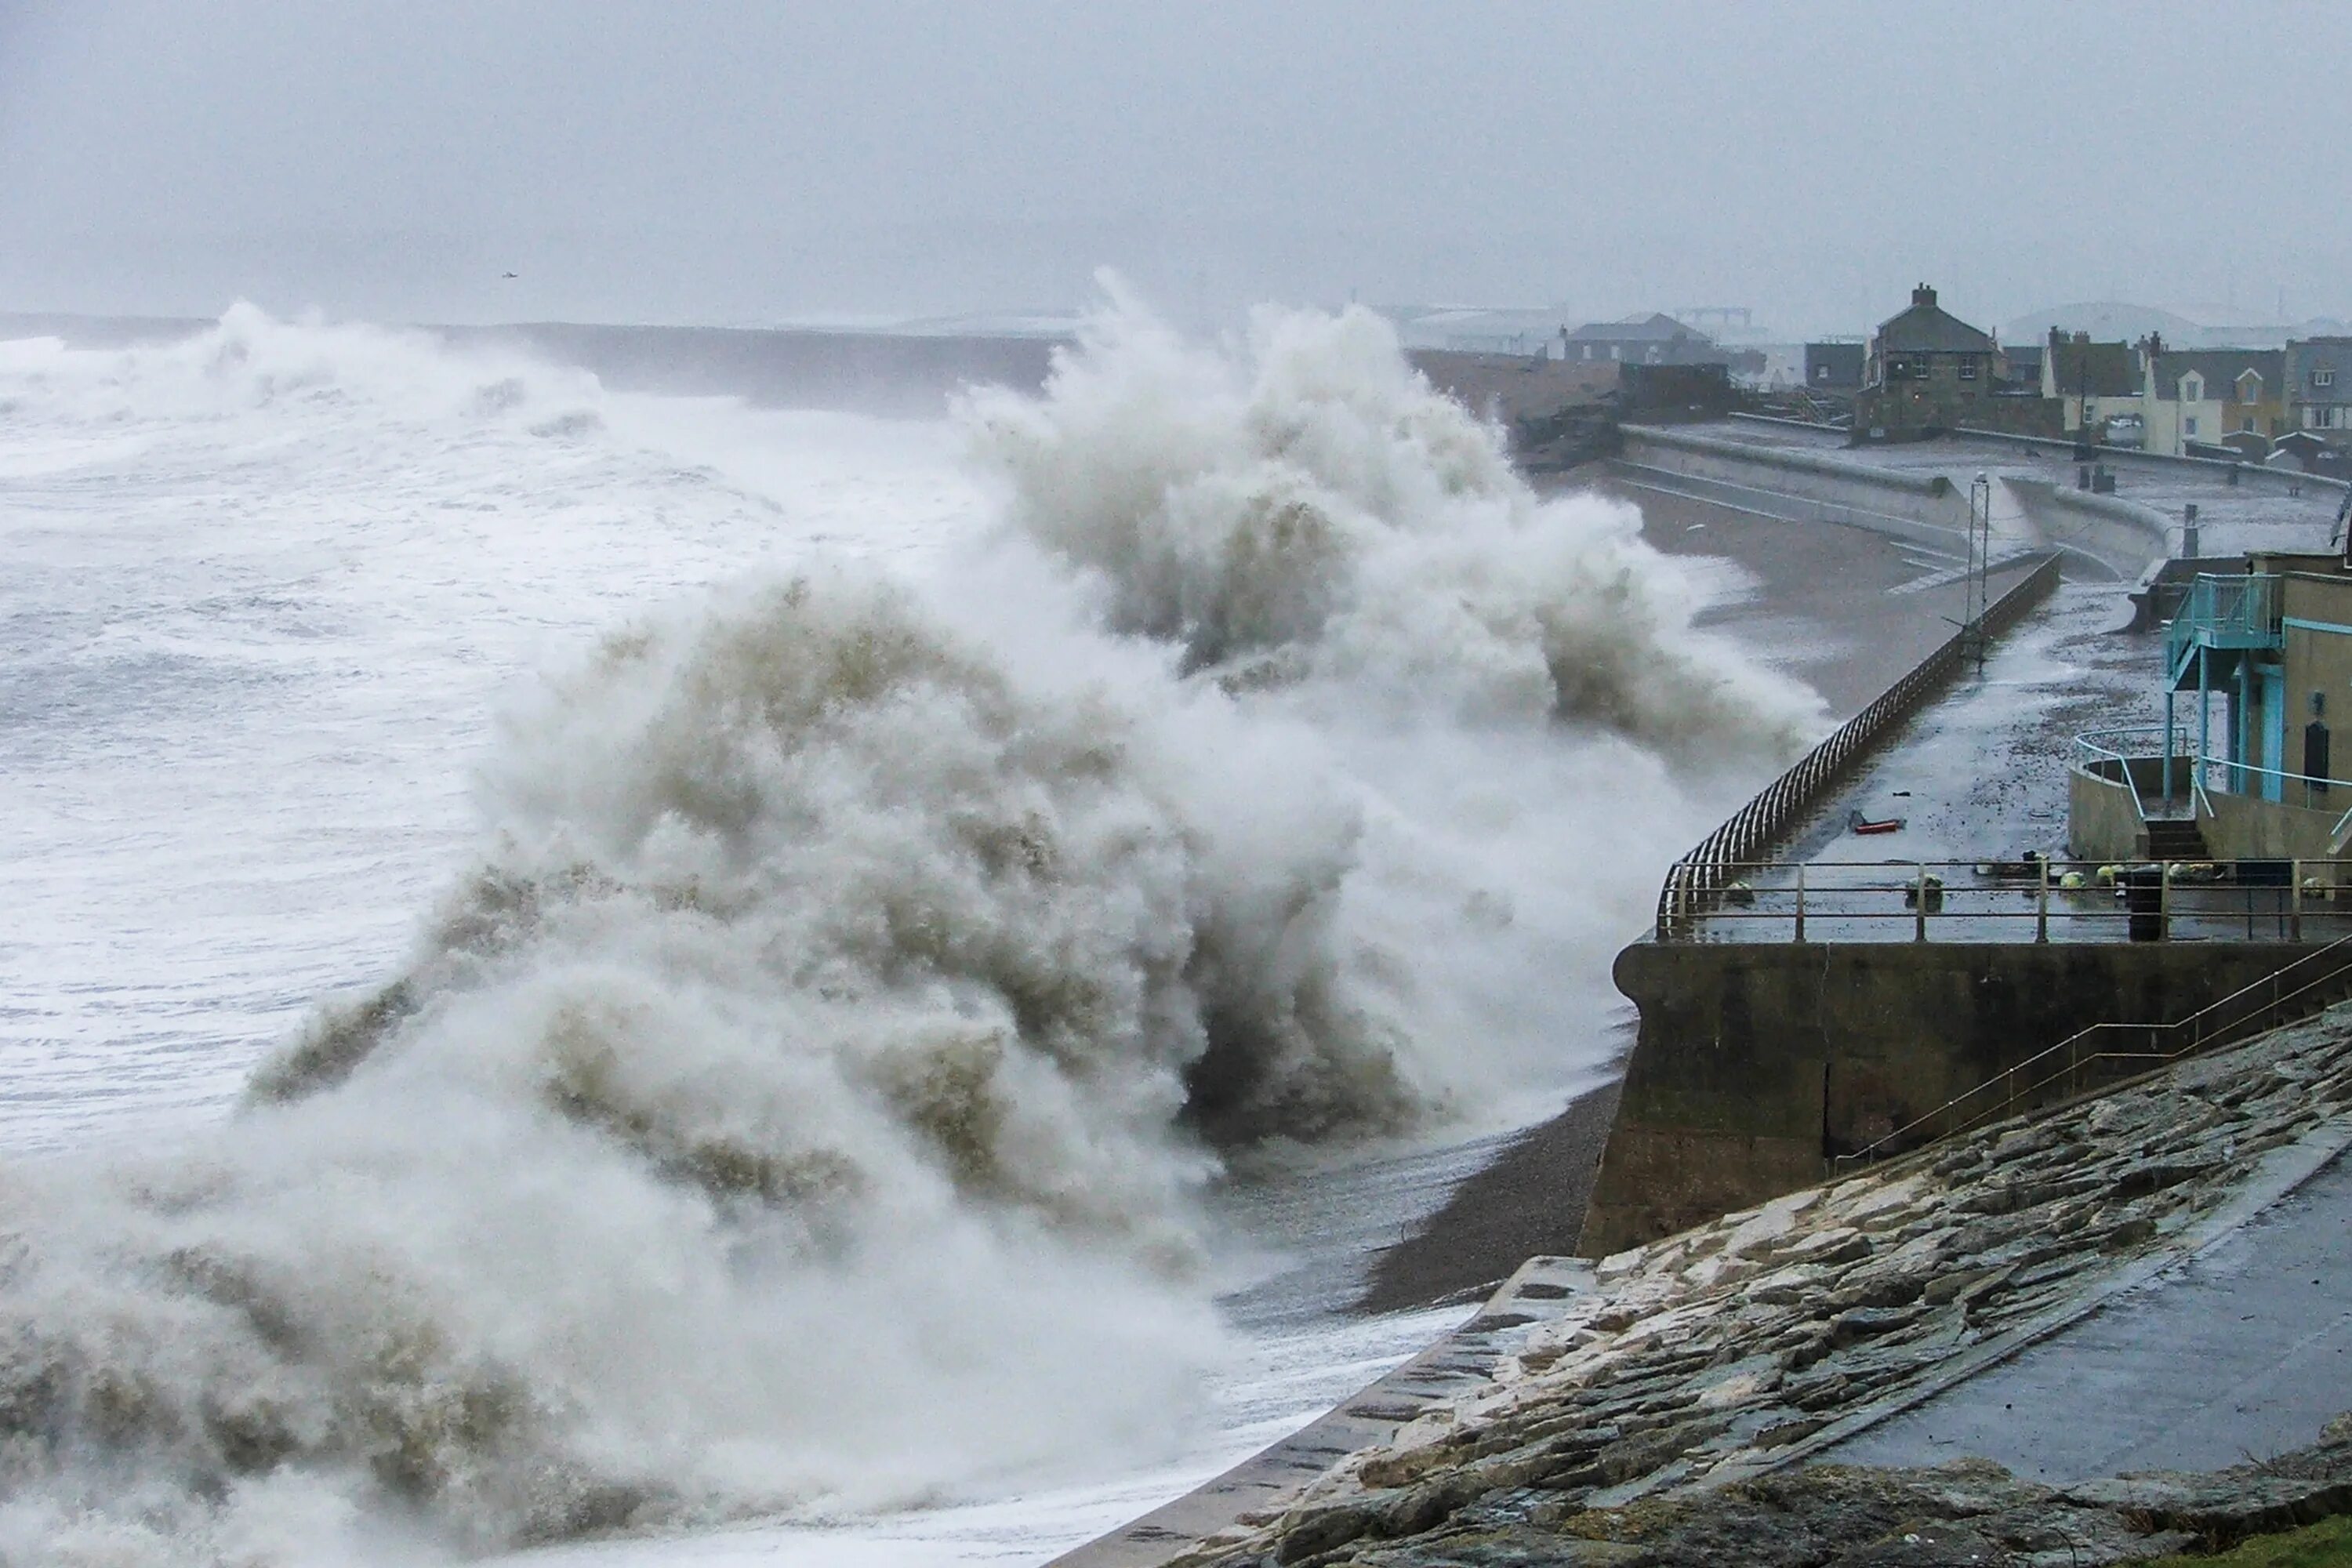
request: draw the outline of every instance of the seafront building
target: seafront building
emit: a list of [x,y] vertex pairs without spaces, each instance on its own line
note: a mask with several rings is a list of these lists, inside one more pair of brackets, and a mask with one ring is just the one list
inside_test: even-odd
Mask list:
[[[2081,737],[2070,784],[2069,840],[2079,855],[2107,860],[2158,858],[2234,864],[2238,878],[2341,885],[2344,857],[2352,847],[2352,756],[2337,762],[2332,731],[2352,713],[2352,563],[2343,554],[2256,552],[2243,573],[2198,575],[2165,632],[2163,723],[2147,731],[2103,731]],[[2298,861],[2311,868],[2307,878],[2294,875]]]
[[1923,283],[1914,289],[1909,308],[1881,323],[1865,347],[1861,387],[1856,399],[1854,428],[1874,439],[1900,440],[1984,423],[1995,383],[1996,342],[1990,334],[1955,317],[1938,305],[1936,289]]

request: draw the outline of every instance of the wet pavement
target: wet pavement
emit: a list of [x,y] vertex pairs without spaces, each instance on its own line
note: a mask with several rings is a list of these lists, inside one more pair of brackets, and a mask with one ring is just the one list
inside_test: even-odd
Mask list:
[[[2114,500],[2150,508],[2177,527],[2191,502],[2199,508],[2200,555],[2226,556],[2261,549],[2326,550],[2343,490],[2312,482],[2291,495],[2288,481],[2272,474],[2244,474],[2232,485],[2226,465],[2176,464],[2120,449],[2102,448],[2097,458],[2115,474]],[[1978,473],[2077,489],[2081,467],[2068,447],[2047,447],[1996,438],[1957,437],[1892,446],[1847,447],[1845,433],[1750,420],[1730,420],[1685,427],[1689,433],[1771,449],[1834,453],[1843,460],[1912,474],[1945,475],[1961,489]]]
[[2215,1468],[2293,1446],[2352,1405],[2352,1164],[2337,1163],[2218,1246],[2137,1288],[2051,1339],[1823,1454],[1833,1462],[1933,1466],[1964,1455],[1993,1459],[2024,1478],[2055,1484],[2137,1470]]
[[[2103,942],[2130,940],[2129,911],[2112,879],[2116,868],[2067,857],[2068,779],[2076,735],[2086,731],[2147,722],[2160,716],[2160,635],[2114,630],[2129,608],[2115,584],[2067,583],[2045,607],[1989,649],[1981,669],[1964,672],[1942,697],[1912,717],[1808,817],[1773,863],[1744,873],[1748,889],[1700,921],[1694,941],[1796,941],[1801,886],[1804,941]],[[2184,872],[2164,895],[2170,941],[2329,939],[2352,934],[2352,903],[2296,898],[2290,888],[2201,881]],[[1888,832],[1855,832],[1855,820],[1901,825]],[[2047,894],[2032,855],[2051,858]],[[1919,909],[1922,875],[1930,879],[1925,913]],[[2071,870],[2084,885],[2063,886]]]

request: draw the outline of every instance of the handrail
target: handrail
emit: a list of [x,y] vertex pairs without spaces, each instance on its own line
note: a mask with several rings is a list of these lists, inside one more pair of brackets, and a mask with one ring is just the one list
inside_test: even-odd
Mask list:
[[2129,790],[2137,819],[2144,824],[2149,819],[2137,779],[2131,772],[2130,763],[2135,761],[2163,761],[2168,797],[2174,759],[2189,760],[2191,754],[2175,744],[2186,741],[2186,726],[2176,721],[2163,736],[2164,750],[2151,757],[2145,753],[2126,752],[2098,743],[2100,738],[2142,736],[2168,730],[2163,723],[2116,727],[2079,732],[2074,742],[2075,769],[2100,777],[2084,765],[2084,758],[2116,763],[2117,780]]
[[1817,859],[1724,863],[1728,879],[1705,921],[1719,941],[1774,942],[1782,927],[1790,942],[1819,941],[1823,924],[1835,929],[1834,942],[1881,941],[1872,928],[1900,923],[1910,940],[2028,941],[1968,929],[2031,923],[2031,942],[2105,942],[2128,935],[2133,941],[2205,940],[2230,934],[2241,920],[2251,941],[2258,921],[2275,921],[2279,939],[2302,942],[2306,925],[2315,920],[2340,929],[2352,916],[2352,858],[2136,861],[2105,865],[2091,860],[2032,857],[2014,862],[1923,859]]
[[2272,645],[2280,633],[2281,595],[2278,576],[2272,574],[2198,574],[2165,630],[2168,668],[2178,668],[2184,652],[2207,639],[2233,634]]
[[[2139,800],[2137,781],[2131,776],[2128,764],[2133,762],[2160,762],[2168,758],[2189,763],[2189,775],[2201,788],[2216,768],[2258,778],[2280,779],[2282,803],[2286,784],[2303,784],[2305,806],[2311,806],[2314,795],[2325,795],[2332,790],[2352,790],[2352,778],[2311,775],[2201,752],[2179,751],[2156,754],[2119,752],[2097,743],[2093,737],[2151,732],[2164,728],[2158,724],[2083,732],[2074,738],[2075,768],[2085,771],[2084,758],[2118,763],[2119,780],[2132,789],[2136,805]],[[2222,793],[2243,795],[2254,793],[2244,789],[2228,789]],[[2210,816],[2210,805],[2203,815]]]
[[1725,882],[1727,863],[1752,858],[1759,850],[1785,837],[1795,820],[1811,808],[1882,733],[1909,716],[1984,640],[2007,629],[2055,588],[2061,558],[2053,552],[1988,608],[1751,799],[1667,870],[1657,902],[1655,930],[1659,940],[1673,940],[1712,904]]
[[[2063,1077],[2071,1080],[2085,1060],[2145,1060],[2165,1065],[2197,1052],[2232,1041],[2245,1026],[2261,1018],[2265,1028],[2277,1026],[2268,1020],[2283,1003],[2301,998],[2352,972],[2352,933],[2296,959],[2180,1019],[2160,1024],[2099,1023],[2088,1026],[2020,1062],[1855,1152],[1832,1157],[1832,1165],[1875,1160],[1911,1150],[1888,1147],[1999,1084],[2009,1088],[1999,1114],[2009,1115],[2021,1097],[2029,1096]],[[2189,1042],[2169,1052],[2095,1052],[2086,1059],[2080,1055],[2083,1043],[2108,1031],[2147,1032],[2152,1046],[2159,1031],[2193,1030]],[[2269,995],[2260,1012],[2208,1032],[2205,1026],[2215,1015],[2266,990]],[[2064,1074],[2050,1073],[2020,1089],[2016,1077],[2062,1052],[2069,1054]],[[1915,1148],[1970,1130],[1994,1115],[1990,1110],[1917,1143]],[[2285,976],[2310,963],[2324,966],[2284,995],[2278,984]]]
[[[2218,767],[2261,778],[2275,777],[2281,781],[2281,803],[2284,803],[2284,784],[2294,782],[2305,786],[2305,805],[2309,808],[2313,794],[2325,795],[2331,790],[2352,790],[2352,780],[2315,776],[2207,754],[2200,754],[2196,758],[2197,772],[2209,778],[2212,768]],[[2241,789],[2223,792],[2242,795],[2253,793]]]

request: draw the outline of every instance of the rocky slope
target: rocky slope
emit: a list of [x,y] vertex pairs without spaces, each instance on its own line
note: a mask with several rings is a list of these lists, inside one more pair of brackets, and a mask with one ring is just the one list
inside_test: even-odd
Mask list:
[[[2352,1009],[2341,1009],[2083,1104],[2014,1122],[1832,1185],[1808,1190],[1601,1263],[1589,1288],[1520,1307],[1506,1289],[1480,1321],[1488,1331],[1525,1320],[1525,1337],[1488,1385],[1413,1418],[1386,1443],[1345,1458],[1278,1513],[1255,1514],[1178,1560],[1188,1564],[1353,1563],[1402,1567],[1574,1562],[1811,1563],[2130,1561],[2243,1531],[2247,1512],[2149,1502],[2157,1493],[2254,1499],[2253,1516],[2275,1501],[2290,1522],[2352,1506],[2352,1433],[2335,1429],[2298,1472],[2125,1480],[2053,1492],[1980,1464],[1923,1472],[1790,1466],[2061,1329],[2210,1242],[2325,1165],[2352,1139]],[[2282,1502],[2264,1489],[2297,1478],[2308,1483]]]

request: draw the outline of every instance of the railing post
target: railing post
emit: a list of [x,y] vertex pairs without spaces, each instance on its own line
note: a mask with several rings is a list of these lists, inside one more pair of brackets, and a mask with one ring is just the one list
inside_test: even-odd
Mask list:
[[1805,942],[1805,922],[1806,868],[1804,862],[1800,862],[1796,868],[1795,910],[1793,941],[1799,943]]
[[2037,919],[2035,941],[2038,944],[2047,942],[2049,917],[2049,863],[2047,854],[2038,857],[2039,880],[2037,894]]
[[2170,895],[2175,863],[2168,859],[2161,863],[2159,896],[2159,922],[2158,940],[2169,941]]
[[2291,859],[2290,936],[2292,941],[2300,943],[2303,936],[2302,920],[2303,907],[2303,879],[2300,858]]
[[1925,942],[1927,934],[1927,872],[1924,861],[1916,866],[1916,878],[1915,885],[1915,941]]

